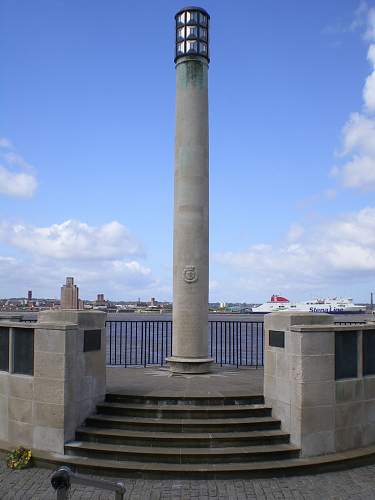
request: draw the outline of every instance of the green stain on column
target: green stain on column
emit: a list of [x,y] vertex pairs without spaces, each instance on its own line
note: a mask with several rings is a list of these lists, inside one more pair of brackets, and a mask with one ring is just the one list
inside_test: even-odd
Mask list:
[[185,89],[189,87],[195,87],[201,89],[207,87],[207,66],[202,62],[193,60],[189,60],[179,64],[177,68],[177,84],[179,88]]

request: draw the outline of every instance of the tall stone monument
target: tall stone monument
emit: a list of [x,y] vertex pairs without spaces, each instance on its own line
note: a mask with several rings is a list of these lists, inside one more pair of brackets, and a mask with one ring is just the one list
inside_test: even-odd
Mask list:
[[208,357],[208,340],[207,336],[208,320],[209,237],[209,156],[208,133],[208,75],[209,53],[209,23],[210,17],[204,9],[197,7],[187,7],[176,13],[176,50],[175,54],[176,74],[176,125],[175,148],[174,213],[173,286],[173,330],[172,357],[167,359],[172,372],[183,373],[204,373],[209,371],[209,367],[213,360]]

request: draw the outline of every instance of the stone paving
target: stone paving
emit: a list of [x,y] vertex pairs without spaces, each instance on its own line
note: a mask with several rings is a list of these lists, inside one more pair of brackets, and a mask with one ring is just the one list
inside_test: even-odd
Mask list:
[[107,367],[107,392],[123,393],[143,396],[164,397],[170,396],[175,397],[190,396],[219,397],[256,395],[263,394],[263,378],[264,372],[263,368],[243,368],[239,369],[215,366],[210,373],[200,375],[186,374],[182,375],[172,374],[166,367],[140,368]]
[[[346,499],[375,499],[375,464],[345,471],[306,476],[289,477],[285,478],[222,480],[160,480],[124,479],[126,491],[125,499],[140,500],[240,500],[260,499],[264,500],[285,499],[317,499],[321,500]],[[2,458],[0,466],[0,500],[56,500],[56,494],[50,484],[51,470],[39,468],[32,468],[21,471],[11,471],[6,468]],[[115,494],[88,487],[82,487],[72,486],[69,498],[73,500],[113,500]],[[120,479],[104,478],[115,482]]]

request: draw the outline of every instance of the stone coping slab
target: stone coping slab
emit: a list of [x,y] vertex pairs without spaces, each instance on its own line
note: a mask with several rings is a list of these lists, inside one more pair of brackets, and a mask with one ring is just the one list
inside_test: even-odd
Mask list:
[[375,322],[371,323],[362,324],[344,325],[328,325],[330,324],[324,325],[290,325],[290,331],[301,332],[324,332],[343,331],[341,332],[350,331],[375,330]]
[[37,329],[62,330],[60,329],[70,330],[77,329],[78,325],[73,323],[67,322],[42,323],[38,322],[19,322],[3,320],[0,320],[0,327],[18,328],[33,329]]

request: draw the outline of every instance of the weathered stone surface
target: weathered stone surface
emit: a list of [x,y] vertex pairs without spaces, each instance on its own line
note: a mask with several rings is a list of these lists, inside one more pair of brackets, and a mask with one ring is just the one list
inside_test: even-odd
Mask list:
[[276,352],[275,352],[271,350],[265,350],[264,357],[264,373],[267,375],[273,376],[275,375],[276,367]]
[[46,352],[58,353],[65,354],[65,336],[66,334],[64,330],[57,330],[35,329],[35,340],[34,349],[35,351]]
[[64,417],[65,409],[63,404],[52,404],[33,401],[33,423],[38,426],[43,426],[57,428],[63,428],[64,424]]
[[303,451],[301,456],[312,456],[325,454],[329,453],[333,453],[335,450],[335,430],[330,430],[328,431],[316,432],[308,434],[305,434],[302,436],[301,445]]
[[32,447],[33,445],[33,441],[32,437],[33,431],[33,425],[29,423],[26,423],[13,420],[8,420],[8,438],[9,442],[13,444],[16,448],[17,446]]
[[8,405],[9,410],[8,417],[10,420],[14,420],[27,423],[32,423],[32,401],[16,398],[9,397],[9,407]]
[[64,404],[64,381],[44,378],[39,378],[35,377],[34,388],[34,400],[40,402],[59,404]]
[[276,378],[269,375],[265,373],[264,378],[264,395],[266,400],[270,400],[272,401],[277,399]]
[[295,380],[301,382],[328,381],[334,380],[334,355],[308,356],[303,355],[301,356],[294,356],[291,376]]
[[321,406],[333,405],[335,401],[335,382],[331,380],[330,381],[304,382],[294,385],[294,390],[291,391],[291,398],[292,404],[298,407]]
[[335,445],[336,451],[341,451],[361,447],[363,442],[363,428],[362,424],[357,426],[341,428],[337,428],[335,432]]
[[335,422],[336,428],[345,428],[354,427],[365,423],[364,406],[362,402],[355,402],[353,403],[347,403],[336,405],[336,410],[335,412],[336,418]]
[[338,380],[335,384],[335,388],[336,402],[341,403],[357,401],[362,401],[365,396],[364,386],[365,387],[365,379],[347,379],[345,380]]
[[363,378],[364,398],[367,400],[371,399],[375,399],[375,376],[369,376]]
[[301,355],[301,337],[300,333],[298,333],[287,331],[285,334],[285,348],[287,353],[292,354]]
[[35,364],[34,371],[34,376],[55,379],[59,379],[63,380],[65,377],[65,355],[60,353],[46,352],[42,352],[36,351],[34,354],[34,360]]
[[52,428],[44,426],[33,426],[33,446],[41,450],[51,451],[59,453],[64,453],[64,430],[60,429]]
[[334,342],[334,332],[315,332],[311,333],[303,332],[301,336],[301,351],[305,355],[321,355],[334,354],[335,345]]
[[320,432],[325,431],[332,431],[335,426],[335,408],[332,404],[332,406],[322,406],[306,407],[302,407],[301,412],[301,432],[304,434],[308,434]]
[[285,380],[289,380],[290,376],[290,368],[291,370],[289,357],[285,352],[285,350],[280,350],[280,352],[276,352],[276,370],[275,377],[280,378]]
[[9,396],[15,397],[23,399],[33,399],[34,395],[34,377],[13,374],[9,376]]
[[8,373],[1,373],[0,371],[0,395],[7,396],[8,396],[9,390],[9,377]]
[[282,379],[278,377],[276,377],[276,396],[275,396],[278,401],[286,403],[290,405],[291,400],[291,396],[293,389],[292,385],[288,379]]
[[375,400],[371,400],[369,401],[364,401],[363,403],[364,421],[371,424],[375,423]]

